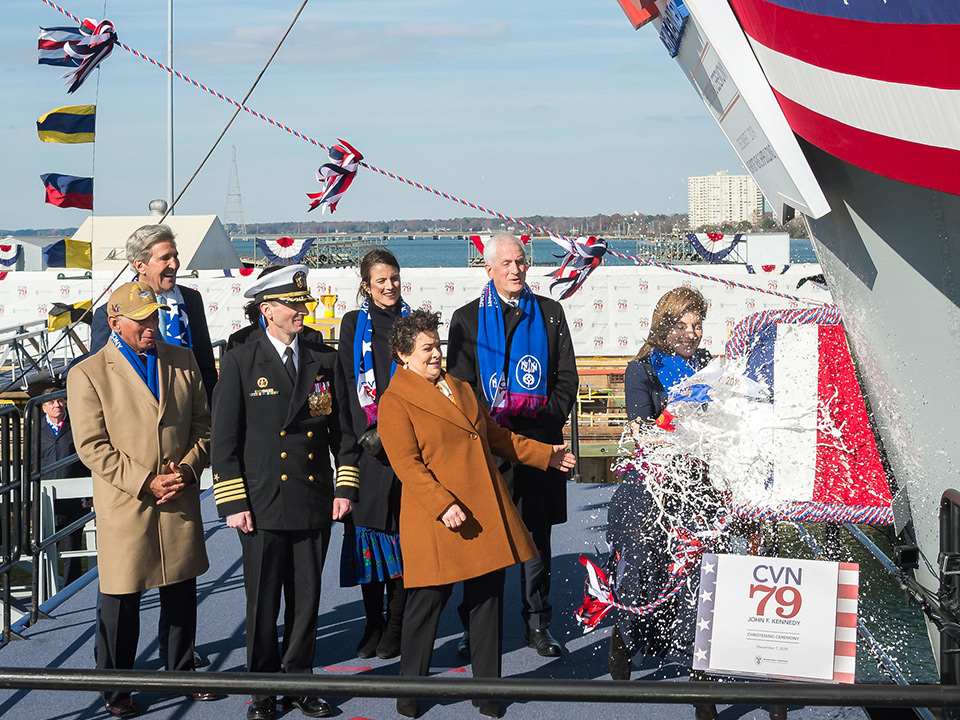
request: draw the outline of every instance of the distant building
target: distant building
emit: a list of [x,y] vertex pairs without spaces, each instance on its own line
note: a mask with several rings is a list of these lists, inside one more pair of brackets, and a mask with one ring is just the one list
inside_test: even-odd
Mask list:
[[744,221],[756,224],[760,222],[763,212],[763,196],[756,182],[748,175],[729,175],[723,170],[712,175],[688,178],[688,215],[689,227],[693,229],[706,225],[718,225],[729,222],[734,224]]

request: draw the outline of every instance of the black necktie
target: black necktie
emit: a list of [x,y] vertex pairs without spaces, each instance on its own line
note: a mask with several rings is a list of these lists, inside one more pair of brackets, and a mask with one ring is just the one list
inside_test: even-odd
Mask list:
[[293,351],[291,347],[287,347],[284,351],[284,366],[292,382],[296,385],[297,371],[293,359]]

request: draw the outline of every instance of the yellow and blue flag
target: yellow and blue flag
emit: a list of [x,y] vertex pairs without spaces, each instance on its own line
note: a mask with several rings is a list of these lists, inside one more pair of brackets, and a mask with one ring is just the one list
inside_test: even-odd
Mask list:
[[43,248],[42,252],[46,266],[50,268],[67,267],[91,269],[91,243],[65,238]]
[[95,128],[95,105],[81,105],[79,106],[68,106],[55,109],[41,116],[37,122],[38,137],[44,142],[67,143],[85,143],[94,142]]

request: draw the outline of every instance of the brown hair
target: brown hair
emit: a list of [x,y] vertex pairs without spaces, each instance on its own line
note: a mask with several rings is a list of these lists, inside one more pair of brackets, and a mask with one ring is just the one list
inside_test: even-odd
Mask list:
[[399,362],[399,353],[408,355],[414,351],[416,339],[419,334],[438,331],[441,313],[437,312],[431,312],[421,307],[410,312],[406,316],[400,317],[392,324],[388,336],[388,343],[391,355]]
[[697,313],[701,321],[706,320],[707,304],[702,294],[695,289],[684,286],[680,286],[665,293],[658,301],[654,309],[651,320],[650,329],[646,340],[635,358],[637,360],[645,358],[655,349],[670,351],[666,344],[666,339],[671,330],[680,318],[689,312]]
[[379,264],[384,264],[394,268],[398,273],[400,270],[400,265],[393,253],[388,250],[381,248],[375,248],[365,254],[360,263],[360,270],[361,282],[358,289],[357,300],[359,305],[363,300],[371,297],[370,293],[364,286],[364,284],[369,285],[372,268]]

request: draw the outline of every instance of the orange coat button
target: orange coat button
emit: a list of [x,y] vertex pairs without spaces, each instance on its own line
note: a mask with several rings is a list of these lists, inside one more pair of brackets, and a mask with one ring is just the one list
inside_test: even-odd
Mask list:
[[289,477],[285,474],[282,474],[280,479],[285,482],[288,478]]
[[312,453],[308,453],[308,459],[310,460],[314,459],[314,454]]
[[281,438],[282,437],[286,435],[286,431],[285,430],[281,430],[279,434],[280,434]]
[[308,438],[312,438],[314,433],[313,433],[312,429],[310,432],[309,430],[306,434]]
[[280,454],[281,459],[285,458],[287,457],[287,453],[286,451],[282,451]]
[[308,480],[311,482],[315,481],[314,480],[314,476],[310,475],[309,477],[308,475]]

